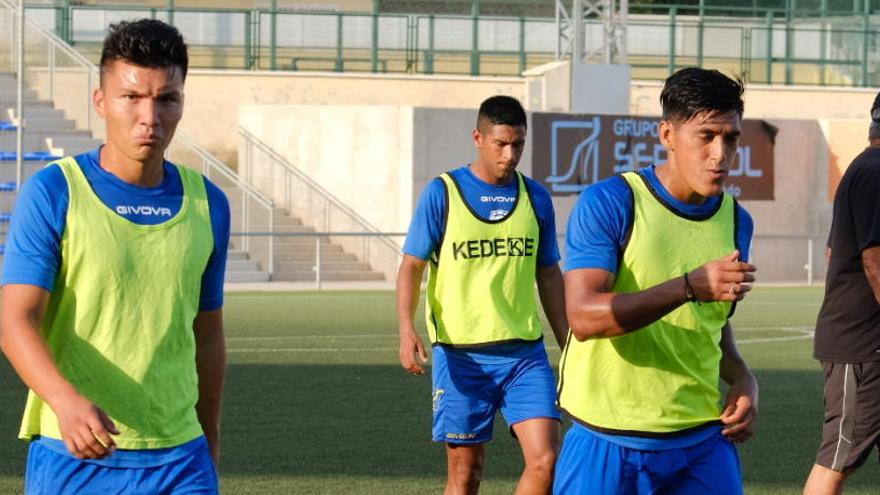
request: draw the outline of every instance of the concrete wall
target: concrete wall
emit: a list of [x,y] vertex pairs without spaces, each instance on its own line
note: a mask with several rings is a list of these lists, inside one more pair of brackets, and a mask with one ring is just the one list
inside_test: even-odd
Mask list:
[[235,71],[194,71],[186,79],[186,110],[181,126],[204,146],[231,165],[236,162],[238,137],[236,131],[241,107],[254,104],[297,105],[404,105],[418,107],[441,107],[476,108],[485,98],[497,94],[508,94],[524,99],[524,85],[521,79],[499,78],[389,76],[313,73],[286,73]]

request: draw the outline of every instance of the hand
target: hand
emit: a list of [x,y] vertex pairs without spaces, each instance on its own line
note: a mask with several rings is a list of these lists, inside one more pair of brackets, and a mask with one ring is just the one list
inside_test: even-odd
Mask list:
[[706,302],[713,301],[727,301],[731,302],[742,300],[752,288],[751,284],[755,279],[753,273],[757,269],[753,265],[739,261],[739,252],[738,250],[720,259],[707,263],[688,274],[688,279],[697,300]]
[[755,433],[757,426],[758,404],[758,385],[753,375],[749,374],[734,383],[729,388],[725,402],[725,407],[722,412],[720,419],[725,426],[721,433],[730,440],[737,443],[745,442]]
[[408,372],[415,375],[420,375],[424,374],[424,369],[416,360],[417,355],[423,365],[428,362],[427,354],[423,342],[413,328],[407,330],[401,330],[400,335],[399,357],[402,367]]
[[110,434],[116,435],[120,433],[114,423],[104,411],[81,395],[76,394],[57,403],[57,407],[53,406],[53,410],[56,414],[64,443],[71,454],[80,459],[102,459],[112,454],[115,450],[115,442]]

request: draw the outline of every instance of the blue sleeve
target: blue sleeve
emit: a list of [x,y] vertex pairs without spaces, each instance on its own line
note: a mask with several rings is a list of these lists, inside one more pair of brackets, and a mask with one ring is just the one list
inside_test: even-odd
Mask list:
[[439,246],[445,231],[445,219],[447,207],[446,187],[441,178],[436,178],[427,185],[420,198],[413,215],[403,248],[403,253],[427,261]]
[[199,310],[208,311],[219,309],[223,306],[223,289],[230,234],[230,209],[228,200],[224,193],[215,185],[205,178],[205,185],[207,193],[211,222],[214,239],[214,248],[202,277]]
[[742,261],[749,261],[750,257],[750,251],[754,229],[754,223],[751,216],[741,205],[737,204],[736,217],[737,226],[736,235],[736,244],[737,248],[740,252],[740,257]]
[[540,234],[537,257],[537,265],[541,267],[545,267],[554,265],[558,263],[560,259],[556,232],[555,213],[551,196],[545,187],[532,179],[526,178],[528,188],[531,193],[531,199],[540,227]]
[[565,271],[588,268],[602,269],[615,274],[619,268],[620,255],[632,224],[633,208],[633,198],[631,190],[623,177],[613,176],[586,188],[578,199],[569,218],[566,236],[566,254]]
[[6,243],[1,284],[24,284],[37,286],[52,292],[61,261],[61,240],[66,224],[66,217],[69,201],[69,194],[66,179],[60,167],[56,165],[39,170],[23,185],[17,200]]

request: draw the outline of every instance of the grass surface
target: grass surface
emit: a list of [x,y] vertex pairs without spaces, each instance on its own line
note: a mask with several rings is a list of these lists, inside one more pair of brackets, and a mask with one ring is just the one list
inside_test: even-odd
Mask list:
[[[225,311],[229,353],[229,370],[224,406],[223,451],[221,469],[223,491],[230,494],[388,494],[440,493],[445,480],[445,455],[441,446],[430,443],[431,407],[430,378],[406,375],[397,364],[397,340],[393,294],[384,292],[334,293],[228,294]],[[819,364],[811,359],[812,345],[810,334],[821,299],[821,288],[757,288],[739,308],[733,321],[742,352],[762,384],[759,434],[739,450],[748,494],[797,494],[814,459],[822,421],[822,379]],[[0,362],[0,494],[21,492],[26,446],[15,438],[26,391],[4,359]],[[506,432],[503,421],[498,419],[494,441],[488,446],[488,462],[482,494],[512,494],[522,464],[517,444]],[[880,473],[874,457],[851,479],[848,494],[867,494],[880,492]],[[552,363],[558,362],[559,351],[550,349]]]

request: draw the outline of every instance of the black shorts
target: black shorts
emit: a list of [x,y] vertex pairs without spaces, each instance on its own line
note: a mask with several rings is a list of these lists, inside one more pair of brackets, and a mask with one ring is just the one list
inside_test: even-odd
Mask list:
[[816,463],[827,468],[840,472],[859,467],[866,461],[873,448],[880,447],[880,389],[880,362],[871,362],[850,364],[823,362],[822,366],[825,373],[825,385],[824,390],[825,412],[822,440],[818,451]]

